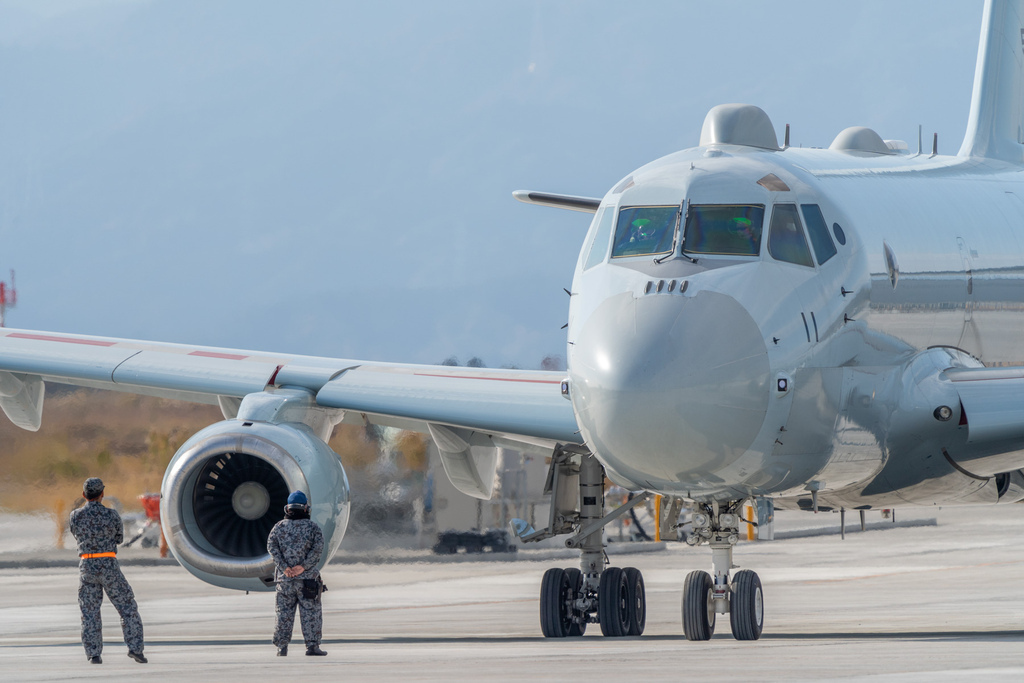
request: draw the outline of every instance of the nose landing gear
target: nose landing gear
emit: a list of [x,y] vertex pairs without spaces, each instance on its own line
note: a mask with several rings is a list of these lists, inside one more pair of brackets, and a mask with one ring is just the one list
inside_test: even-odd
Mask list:
[[717,614],[729,614],[732,633],[737,640],[757,640],[761,635],[763,624],[763,594],[760,580],[755,572],[748,570],[738,571],[731,581],[729,574],[732,567],[733,546],[738,542],[740,517],[737,513],[742,504],[742,500],[722,506],[717,502],[704,506],[693,515],[693,532],[686,540],[689,545],[707,544],[712,548],[713,577],[703,570],[693,571],[688,575],[684,584],[682,607],[682,617],[684,632],[688,640],[708,640],[713,635]]

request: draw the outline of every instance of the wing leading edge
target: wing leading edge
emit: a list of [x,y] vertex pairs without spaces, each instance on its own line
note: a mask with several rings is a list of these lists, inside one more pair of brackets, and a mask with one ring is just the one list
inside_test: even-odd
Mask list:
[[398,426],[424,432],[444,430],[469,445],[503,445],[507,443],[546,448],[557,443],[581,443],[571,404],[560,394],[561,373],[518,370],[496,370],[381,363],[87,336],[0,328],[0,405],[11,420],[23,428],[38,429],[42,402],[41,382],[55,382],[220,405],[275,387],[300,387],[313,393],[320,406],[346,411],[346,419]]

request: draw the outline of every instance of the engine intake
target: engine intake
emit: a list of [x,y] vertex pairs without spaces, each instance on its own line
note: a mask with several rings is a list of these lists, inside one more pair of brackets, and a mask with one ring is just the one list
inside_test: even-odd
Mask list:
[[339,457],[304,424],[227,420],[200,431],[181,447],[169,464],[162,487],[161,513],[168,545],[178,561],[197,577],[219,586],[247,590],[265,590],[273,587],[273,561],[267,550],[267,537],[273,525],[284,517],[283,509],[290,491],[305,491],[311,503],[311,518],[321,526],[325,536],[325,550],[321,564],[325,564],[341,543],[349,517],[349,487]]
[[273,526],[283,517],[282,510],[290,492],[288,484],[277,470],[265,460],[245,453],[225,453],[207,460],[200,471],[194,488],[192,505],[197,524],[204,536],[217,550],[234,557],[250,557],[262,554],[265,549],[268,535]]

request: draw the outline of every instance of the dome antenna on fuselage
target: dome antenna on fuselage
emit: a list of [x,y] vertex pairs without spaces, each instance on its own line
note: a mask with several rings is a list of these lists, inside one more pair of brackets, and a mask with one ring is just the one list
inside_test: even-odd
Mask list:
[[700,136],[699,147],[714,144],[729,144],[760,148],[776,151],[780,149],[774,127],[768,115],[759,107],[747,104],[721,104],[712,108],[705,117]]

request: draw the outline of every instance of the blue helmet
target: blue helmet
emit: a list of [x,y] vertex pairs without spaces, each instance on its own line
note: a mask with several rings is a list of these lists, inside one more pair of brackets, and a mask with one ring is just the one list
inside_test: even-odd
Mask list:
[[285,514],[289,517],[302,514],[308,516],[310,509],[306,495],[301,491],[298,490],[291,493],[288,498],[284,510]]

